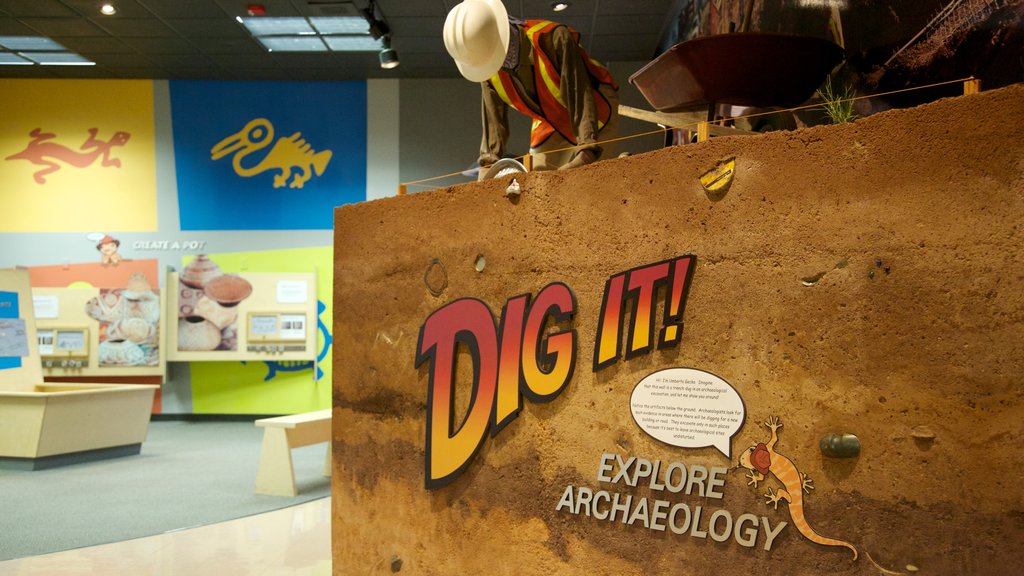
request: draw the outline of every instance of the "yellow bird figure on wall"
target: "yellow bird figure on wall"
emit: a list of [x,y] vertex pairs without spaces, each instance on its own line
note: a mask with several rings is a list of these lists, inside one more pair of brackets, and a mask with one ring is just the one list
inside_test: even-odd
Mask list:
[[[211,149],[211,160],[216,161],[234,152],[232,163],[235,172],[241,177],[250,177],[274,169],[281,170],[274,177],[273,184],[276,189],[287,185],[292,188],[302,188],[311,177],[313,172],[318,176],[322,175],[331,159],[333,151],[327,150],[317,152],[301,137],[301,133],[297,132],[286,138],[279,138],[270,150],[255,166],[249,167],[243,166],[242,162],[245,157],[252,153],[265,148],[274,140],[274,128],[270,121],[264,118],[257,118],[247,123],[242,130],[223,139]],[[297,171],[292,177],[293,170]]]

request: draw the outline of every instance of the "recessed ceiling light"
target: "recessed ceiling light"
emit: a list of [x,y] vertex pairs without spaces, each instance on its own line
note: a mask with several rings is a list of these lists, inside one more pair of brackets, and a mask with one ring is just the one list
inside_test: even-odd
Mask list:
[[268,51],[277,52],[325,52],[328,50],[319,37],[311,36],[271,36],[256,38]]
[[560,2],[556,1],[551,3],[551,7],[553,11],[558,12],[564,11],[570,6],[570,2]]
[[363,37],[357,36],[325,36],[324,40],[332,51],[346,51],[353,52],[366,51],[366,52],[383,50],[384,46],[380,39],[376,40],[368,36]]
[[14,51],[68,51],[65,47],[49,38],[40,36],[0,36],[0,47]]
[[0,52],[0,65],[31,65],[34,63],[30,61],[11,53]]
[[108,16],[116,14],[116,7],[111,3],[105,3],[101,5],[100,10],[101,13]]
[[364,17],[348,16],[343,17],[310,17],[309,19],[314,28],[322,35],[335,34],[369,34],[369,24]]
[[22,57],[36,62],[42,65],[77,66],[91,66],[96,63],[77,54],[69,52],[19,52],[18,55]]
[[284,35],[293,35],[306,33],[311,34],[316,33],[305,17],[253,17],[251,18],[240,18],[239,20],[248,30],[253,36]]

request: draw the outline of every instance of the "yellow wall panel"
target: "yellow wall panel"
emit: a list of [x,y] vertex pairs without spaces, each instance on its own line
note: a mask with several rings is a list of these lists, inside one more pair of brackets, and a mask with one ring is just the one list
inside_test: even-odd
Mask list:
[[0,232],[31,232],[156,231],[156,202],[153,86],[151,81],[63,80],[4,79],[0,83],[0,109],[4,110],[4,121],[0,126],[0,207]]

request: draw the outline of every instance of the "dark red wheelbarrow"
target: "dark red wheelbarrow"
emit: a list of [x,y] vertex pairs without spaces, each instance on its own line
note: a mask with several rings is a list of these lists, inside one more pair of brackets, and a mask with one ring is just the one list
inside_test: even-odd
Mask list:
[[815,37],[762,33],[730,33],[689,40],[677,44],[628,78],[656,110],[664,112],[691,110],[703,106],[711,107],[719,103],[763,108],[770,107],[793,108],[809,100],[826,77],[845,57],[844,50],[831,41]]

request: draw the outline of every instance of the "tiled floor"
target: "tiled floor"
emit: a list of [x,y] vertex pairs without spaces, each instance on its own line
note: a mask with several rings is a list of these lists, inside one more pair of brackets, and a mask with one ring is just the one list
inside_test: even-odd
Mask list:
[[325,576],[331,574],[331,499],[325,498],[292,507],[230,521],[126,541],[1,562],[0,573],[5,576],[69,576],[86,575],[177,576]]

